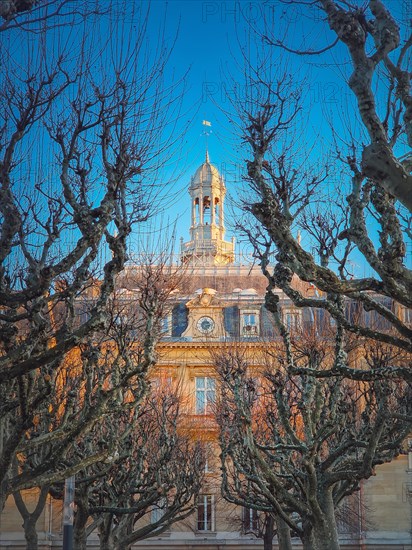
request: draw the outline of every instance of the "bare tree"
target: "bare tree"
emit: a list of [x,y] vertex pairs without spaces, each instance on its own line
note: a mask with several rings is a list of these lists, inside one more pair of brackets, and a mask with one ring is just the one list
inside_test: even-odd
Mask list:
[[[412,146],[411,128],[410,77],[408,66],[412,37],[407,21],[408,11],[396,11],[399,18],[403,16],[407,34],[402,36],[400,23],[381,0],[371,0],[366,3],[349,3],[338,0],[320,0],[312,3],[305,14],[317,20],[319,25],[327,23],[335,38],[323,48],[315,48],[309,47],[304,50],[287,43],[287,37],[276,36],[272,28],[266,27],[263,36],[264,40],[270,45],[296,55],[319,57],[326,52],[343,45],[349,55],[348,61],[352,70],[348,84],[355,97],[360,121],[367,133],[370,143],[363,148],[361,169],[364,177],[379,183],[389,195],[394,197],[411,211],[412,205],[410,195],[411,179],[410,152],[398,159],[396,155],[396,151],[400,143]],[[379,87],[374,87],[373,81],[378,83]],[[292,3],[281,0],[281,4]],[[380,87],[386,90],[382,95]],[[381,70],[386,77],[381,78]],[[298,4],[305,5],[305,1]]]
[[[292,544],[289,527],[286,523],[283,528],[278,529],[274,514],[266,511],[262,511],[259,507],[255,508],[243,506],[241,509],[241,515],[234,518],[233,525],[241,532],[245,534],[249,534],[263,541],[263,546],[264,550],[273,550],[273,538],[277,535],[277,545],[280,550],[291,550]],[[249,498],[249,503],[253,500]]]
[[[174,267],[168,267],[158,256],[156,266],[146,262],[133,277],[133,293],[121,288],[114,294],[106,310],[109,332],[95,335],[70,352],[58,369],[49,370],[47,383],[52,390],[47,394],[47,400],[37,400],[44,385],[44,375],[41,371],[30,375],[30,384],[21,388],[21,400],[15,399],[15,405],[4,418],[3,428],[5,440],[13,438],[24,414],[23,403],[29,404],[33,417],[31,425],[20,438],[19,443],[11,456],[14,472],[3,476],[4,499],[9,494],[27,488],[49,486],[95,463],[105,462],[114,452],[117,445],[117,432],[118,424],[125,414],[134,414],[148,389],[147,375],[156,361],[156,345],[161,334],[161,320],[166,313],[168,296],[180,279]],[[76,305],[78,313],[85,314],[93,308],[94,297],[83,295]],[[110,431],[108,425],[114,425]]]
[[9,31],[15,28],[19,28],[29,32],[37,33],[41,27],[48,26],[58,27],[57,26],[71,25],[82,22],[89,15],[98,13],[102,14],[108,11],[101,6],[99,0],[94,3],[72,0],[3,0],[0,5],[0,18],[4,21],[0,21],[0,32],[5,31]]
[[[360,482],[374,474],[377,465],[390,461],[401,453],[402,443],[411,428],[411,388],[406,382],[390,381],[357,382],[343,377],[323,378],[289,374],[288,363],[290,356],[284,349],[269,348],[270,362],[266,363],[263,374],[255,371],[243,350],[236,348],[215,358],[221,386],[217,417],[220,428],[220,437],[223,478],[222,488],[224,497],[231,502],[271,513],[301,537],[305,548],[330,550],[340,548],[336,524],[336,509],[345,497],[358,490]],[[333,342],[314,333],[311,339],[307,333],[294,337],[292,353],[303,368],[316,369],[330,368],[328,364],[334,354],[339,352],[339,345],[333,350]],[[355,348],[358,361],[368,361],[372,368],[379,368],[382,363],[394,362],[396,353],[375,343],[364,350]]]
[[[278,26],[253,29],[269,48],[253,57],[245,54],[245,86],[234,102],[245,148],[247,196],[242,205],[245,216],[237,223],[249,239],[269,284],[264,305],[272,314],[282,340],[283,351],[273,352],[274,363],[266,374],[260,398],[246,358],[236,353],[223,358],[218,367],[222,381],[222,412],[218,413],[222,431],[223,492],[231,502],[255,507],[283,518],[292,531],[300,534],[306,548],[339,548],[335,510],[344,497],[356,491],[361,480],[371,476],[376,465],[396,457],[410,426],[410,357],[412,332],[410,325],[411,272],[407,264],[407,245],[410,234],[410,151],[410,112],[410,90],[408,66],[411,42],[409,35],[403,44],[394,18],[378,0],[357,6],[342,2],[285,2],[292,11],[298,4],[304,27],[309,28],[311,15],[325,15],[335,35],[328,46],[302,48],[287,41],[289,35]],[[348,48],[353,73],[348,81],[357,101],[348,116],[348,127],[333,118],[333,155],[306,148],[304,129],[311,104],[305,96],[305,83],[297,85],[289,71],[277,70],[273,51],[282,52],[280,67],[287,55],[310,56],[320,63],[326,51],[336,47],[338,56]],[[311,313],[311,333],[298,337],[285,322],[277,289],[282,289],[295,307]],[[355,279],[351,263],[353,253],[361,253],[372,275]],[[319,321],[329,324],[328,333],[319,334]],[[314,25],[325,25],[321,16]],[[401,411],[397,411],[397,390]],[[337,190],[337,179],[343,189]]]
[[37,0],[5,0],[0,6],[0,16],[7,22],[19,16],[22,13],[29,12],[37,7],[35,6],[41,3]]
[[[281,288],[297,307],[317,308],[331,315],[344,330],[396,346],[411,352],[410,310],[411,306],[411,271],[407,263],[407,245],[410,240],[410,208],[411,168],[410,151],[411,103],[408,63],[412,44],[410,35],[402,44],[398,26],[394,18],[379,0],[358,6],[328,0],[311,3],[295,2],[308,15],[323,13],[336,36],[330,47],[339,47],[339,54],[347,48],[352,69],[349,85],[356,98],[355,111],[347,116],[355,123],[348,129],[334,118],[334,154],[324,158],[317,153],[316,169],[311,161],[315,150],[305,150],[305,136],[298,133],[298,128],[304,126],[310,103],[305,97],[305,84],[296,85],[289,73],[279,74],[269,53],[281,49],[283,55],[307,55],[321,62],[324,48],[301,50],[288,43],[284,34],[275,35],[273,28],[256,29],[269,48],[254,65],[246,56],[244,96],[235,101],[247,157],[245,179],[249,193],[242,206],[245,212],[252,214],[252,221],[240,220],[239,225],[249,237],[269,283],[268,300],[271,310],[275,308],[275,288]],[[354,252],[360,253],[370,268],[371,275],[362,278],[354,277],[351,265]],[[410,369],[405,363],[395,372],[390,368],[370,375],[401,375],[410,380]],[[312,285],[318,292],[302,292],[295,283],[297,278]],[[349,191],[337,192],[336,173],[342,186],[349,185]],[[355,373],[345,371],[342,363],[334,368],[350,376]],[[356,316],[348,314],[349,309],[359,311]],[[315,25],[325,24],[320,20]]]
[[[108,312],[117,276],[124,266],[127,256],[127,240],[133,227],[153,213],[159,187],[154,185],[154,178],[176,136],[171,137],[167,129],[178,108],[174,84],[162,85],[170,50],[163,41],[155,53],[145,43],[147,14],[130,7],[127,17],[111,10],[106,18],[86,19],[81,35],[66,35],[49,21],[43,32],[30,34],[31,46],[27,44],[28,36],[23,27],[10,28],[4,33],[1,48],[3,68],[0,85],[0,332],[0,510],[7,495],[19,489],[60,479],[71,469],[56,467],[73,441],[93,425],[124,385],[134,376],[143,376],[154,360],[154,343],[158,335],[155,325],[160,308],[147,314],[140,361],[113,379],[108,392],[98,376],[109,378],[109,372],[98,373],[99,353],[109,354],[102,342],[110,320]],[[47,405],[58,384],[58,377],[73,357],[79,359],[81,373],[78,377],[72,364],[74,394],[67,391],[61,398],[67,406],[67,416],[56,414],[53,432],[31,437],[42,424],[35,419],[47,413]],[[10,469],[15,456],[28,457],[36,446],[55,439],[59,441],[42,464],[29,465],[13,477]],[[90,384],[92,394],[80,413],[75,406],[75,395]],[[110,41],[99,42],[98,37],[104,37],[100,24],[110,29]],[[78,305],[84,300],[89,308],[80,316]],[[98,406],[94,406],[93,393],[98,388]],[[69,430],[57,428],[64,421]],[[62,51],[57,47],[64,42],[66,49]],[[144,310],[144,293],[139,299]],[[97,453],[93,461],[103,457]]]
[[38,495],[34,510],[30,512],[29,508],[27,506],[23,496],[19,491],[15,492],[13,496],[16,506],[23,520],[23,524],[22,525],[24,530],[26,542],[26,550],[38,550],[38,536],[36,526],[37,522],[43,511],[49,495],[49,486],[45,485],[41,489]]
[[124,550],[130,548],[134,542],[161,534],[174,523],[183,519],[194,512],[204,473],[204,453],[200,445],[193,442],[179,430],[181,412],[179,392],[167,385],[154,389],[141,405],[123,417],[123,422],[112,423],[105,431],[114,431],[113,435],[108,434],[108,438],[116,440],[117,446],[113,465],[101,464],[85,470],[78,478],[78,492],[76,499],[78,510],[75,520],[75,530],[76,548],[86,548],[86,535],[96,529],[99,533],[101,550]]

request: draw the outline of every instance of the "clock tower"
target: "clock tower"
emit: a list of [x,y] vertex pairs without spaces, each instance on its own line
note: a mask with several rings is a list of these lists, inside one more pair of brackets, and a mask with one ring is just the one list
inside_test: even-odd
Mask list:
[[216,290],[208,288],[203,288],[198,296],[185,304],[189,311],[188,320],[188,327],[182,335],[182,337],[188,337],[194,340],[215,339],[221,339],[227,336],[224,327],[224,316],[223,312],[224,304],[215,297]]
[[222,177],[215,166],[210,163],[208,152],[206,151],[205,162],[197,169],[190,182],[189,191],[191,199],[191,214],[190,241],[181,244],[181,255],[182,263],[197,265],[227,265],[234,262],[234,240],[225,242],[224,209],[224,201],[226,193],[226,188]]

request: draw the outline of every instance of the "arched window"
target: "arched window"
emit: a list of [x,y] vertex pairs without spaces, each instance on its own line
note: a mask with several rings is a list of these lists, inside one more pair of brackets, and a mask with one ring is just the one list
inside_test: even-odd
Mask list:
[[194,201],[194,219],[193,221],[194,225],[198,224],[200,220],[199,203],[199,198],[195,198]]
[[210,224],[211,220],[211,201],[209,196],[205,196],[203,199],[203,222],[206,224]]
[[220,202],[219,198],[216,197],[214,201],[215,205],[214,204],[215,210],[215,223],[219,225],[220,225],[222,221],[221,218],[221,211]]

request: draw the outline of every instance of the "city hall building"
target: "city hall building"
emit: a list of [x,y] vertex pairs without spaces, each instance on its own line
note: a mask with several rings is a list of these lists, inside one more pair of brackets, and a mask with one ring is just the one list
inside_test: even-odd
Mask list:
[[[167,316],[163,320],[163,335],[159,347],[159,361],[152,373],[152,379],[160,378],[178,382],[186,395],[185,429],[196,438],[201,438],[212,451],[205,468],[205,480],[196,511],[180,524],[174,524],[164,533],[136,544],[135,548],[169,549],[250,550],[263,547],[263,542],[255,535],[256,512],[227,503],[220,495],[218,431],[213,412],[217,381],[212,359],[214,351],[235,344],[246,348],[253,366],[259,367],[262,347],[279,338],[270,315],[263,306],[267,281],[258,267],[237,260],[234,241],[225,240],[225,182],[207,156],[190,180],[189,191],[191,206],[190,241],[181,243],[180,262],[187,267],[181,288],[171,295]],[[351,549],[412,550],[412,454],[405,443],[405,452],[392,462],[378,467],[375,476],[362,483],[361,488],[349,505],[356,508],[353,522],[340,525],[342,548]],[[37,524],[40,549],[62,547],[62,505],[50,498]],[[15,550],[25,548],[22,520],[10,498],[4,512],[0,517],[0,549]],[[284,322],[291,329],[305,323],[319,322],[308,310],[295,308],[288,298],[279,290],[279,298]],[[128,265],[119,282],[126,297],[133,297],[133,272],[139,266]],[[314,291],[308,284],[296,281],[302,292],[311,295]],[[90,537],[90,548],[98,548],[97,534]],[[35,495],[28,490],[26,500],[35,504]],[[300,539],[293,539],[296,549],[301,548]]]

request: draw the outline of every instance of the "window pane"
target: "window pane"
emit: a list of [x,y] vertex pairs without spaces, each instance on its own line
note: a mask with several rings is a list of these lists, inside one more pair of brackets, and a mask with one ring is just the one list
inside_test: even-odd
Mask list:
[[206,530],[211,531],[212,529],[212,510],[211,501],[212,497],[207,495],[206,500]]
[[205,392],[201,390],[199,392],[199,389],[196,393],[196,414],[204,414],[205,410]]
[[208,403],[213,403],[215,400],[215,393],[214,388],[213,390],[209,390],[206,392],[207,396],[207,399]]
[[200,531],[213,531],[213,499],[212,495],[200,495],[198,500],[197,517],[197,529]]
[[214,404],[215,400],[215,394],[214,390],[209,390],[207,393],[207,408],[208,412],[211,412],[211,406]]
[[242,317],[242,335],[246,337],[253,337],[259,335],[259,327],[258,329],[259,318],[256,313],[244,313]]
[[153,508],[151,514],[151,523],[155,523],[161,520],[161,519],[165,513],[165,507],[166,503],[165,498],[162,498]]
[[214,390],[215,388],[215,379],[211,378],[207,378],[207,388],[210,389]]
[[209,414],[211,411],[211,406],[215,401],[215,381],[213,378],[203,377],[196,377],[196,392],[195,396],[196,400],[196,414]]
[[199,498],[198,509],[198,522],[197,529],[202,531],[203,529],[204,531],[204,517],[205,511],[204,504],[204,500],[201,495]]
[[244,532],[252,532],[257,531],[258,525],[258,513],[256,510],[249,508],[243,508],[243,528]]

